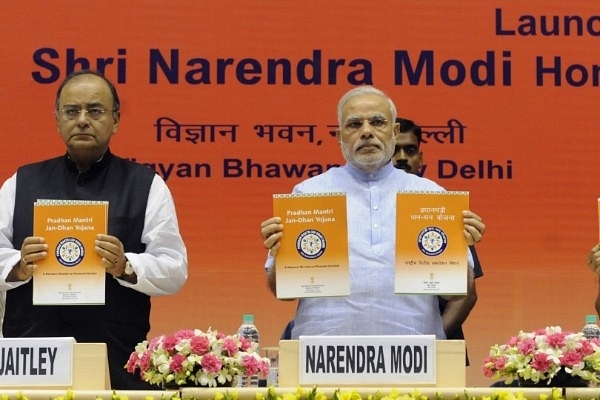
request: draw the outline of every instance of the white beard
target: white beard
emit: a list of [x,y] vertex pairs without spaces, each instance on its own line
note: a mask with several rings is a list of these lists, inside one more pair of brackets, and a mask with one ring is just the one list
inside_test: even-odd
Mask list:
[[383,145],[383,149],[376,152],[365,154],[360,154],[356,152],[355,148],[363,144],[362,142],[355,144],[354,148],[350,148],[346,143],[341,142],[341,150],[347,162],[359,169],[368,172],[372,172],[377,170],[389,163],[394,151],[394,142],[390,141],[387,146],[384,143],[378,142]]

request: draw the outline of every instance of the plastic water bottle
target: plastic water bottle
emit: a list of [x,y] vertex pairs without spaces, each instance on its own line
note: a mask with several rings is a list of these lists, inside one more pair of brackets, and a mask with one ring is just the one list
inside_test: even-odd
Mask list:
[[[254,343],[259,344],[260,337],[259,332],[257,328],[254,324],[254,315],[250,314],[243,314],[242,324],[238,330],[238,336],[242,336]],[[254,375],[250,377],[240,376],[238,383],[238,387],[259,387],[258,375]],[[256,352],[259,351],[257,346]]]
[[597,323],[597,315],[586,315],[585,319],[586,323],[582,329],[582,332],[586,338],[591,339],[596,338],[600,338],[600,328]]
[[[600,328],[597,323],[598,320],[596,314],[586,315],[585,320],[585,324],[582,330],[583,335],[588,339],[596,339],[600,338]],[[590,387],[597,387],[597,383],[591,382],[589,384]]]

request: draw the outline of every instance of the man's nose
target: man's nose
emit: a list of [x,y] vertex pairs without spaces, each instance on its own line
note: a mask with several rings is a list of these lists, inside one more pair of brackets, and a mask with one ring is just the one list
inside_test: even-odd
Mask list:
[[85,125],[89,124],[89,118],[87,114],[87,110],[86,109],[82,109],[80,113],[78,114],[77,119],[77,124],[80,125]]
[[365,137],[369,137],[373,136],[373,128],[369,120],[363,120],[360,128],[361,132],[361,136]]

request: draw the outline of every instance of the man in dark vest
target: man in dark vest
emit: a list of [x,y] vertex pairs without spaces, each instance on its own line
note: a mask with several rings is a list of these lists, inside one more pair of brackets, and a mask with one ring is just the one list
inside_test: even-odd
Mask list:
[[[164,181],[150,169],[113,155],[109,148],[110,139],[117,131],[120,118],[120,102],[114,85],[99,73],[85,70],[71,73],[58,88],[55,107],[58,130],[66,146],[66,155],[21,167],[3,185],[0,191],[0,289],[6,290],[6,306],[3,327],[4,337],[74,337],[77,342],[103,342],[107,344],[111,385],[113,389],[147,389],[151,387],[138,377],[128,373],[124,367],[136,344],[146,339],[150,326],[150,296],[174,294],[179,291],[187,279],[187,252],[180,234],[173,199]],[[32,274],[41,258],[53,257],[55,249],[49,247],[44,238],[33,236],[33,204],[39,199],[108,201],[108,232],[96,236],[95,247],[88,250],[98,252],[106,269],[105,282],[105,305],[32,305]]]

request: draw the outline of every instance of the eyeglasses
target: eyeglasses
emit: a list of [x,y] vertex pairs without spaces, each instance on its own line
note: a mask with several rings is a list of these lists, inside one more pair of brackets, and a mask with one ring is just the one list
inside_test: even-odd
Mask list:
[[82,108],[78,107],[66,107],[60,110],[60,111],[66,119],[73,120],[78,119],[83,111],[85,114],[88,118],[95,120],[101,119],[107,111],[105,108],[99,107]]
[[350,132],[354,132],[359,130],[363,126],[365,121],[367,121],[371,127],[377,130],[382,130],[387,127],[388,121],[382,116],[373,116],[372,118],[368,119],[351,118],[343,123],[343,127],[346,131]]

